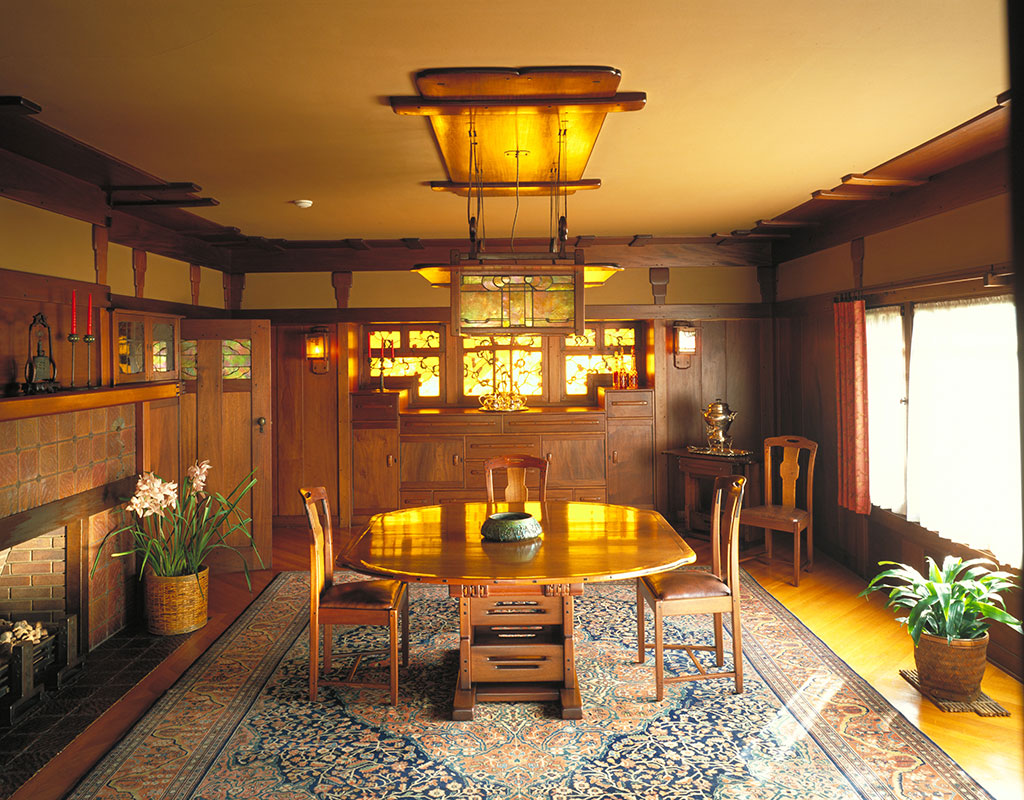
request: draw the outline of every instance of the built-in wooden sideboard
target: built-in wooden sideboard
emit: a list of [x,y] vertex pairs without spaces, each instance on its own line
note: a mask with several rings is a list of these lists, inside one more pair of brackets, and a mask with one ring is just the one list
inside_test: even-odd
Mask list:
[[[522,453],[545,458],[549,462],[548,499],[617,503],[653,509],[655,485],[653,389],[623,390],[601,389],[597,407],[553,407],[512,412],[487,412],[468,408],[409,409],[405,392],[358,392],[352,394],[353,505],[355,522],[394,508],[486,499],[484,460],[496,455]],[[504,476],[495,475],[495,491],[504,490]],[[536,487],[537,475],[527,473],[528,486]]]

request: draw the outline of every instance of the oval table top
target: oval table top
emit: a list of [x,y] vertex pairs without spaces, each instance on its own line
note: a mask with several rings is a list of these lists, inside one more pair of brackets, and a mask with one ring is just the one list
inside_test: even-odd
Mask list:
[[[669,570],[695,561],[695,554],[658,512],[626,506],[580,502],[550,501],[519,503],[454,503],[405,509],[376,515],[338,558],[338,563],[362,572],[414,582],[462,585],[583,583],[627,578]],[[525,510],[538,519],[544,533],[533,540],[510,542],[488,541],[481,536],[480,527],[489,514],[509,510]]]

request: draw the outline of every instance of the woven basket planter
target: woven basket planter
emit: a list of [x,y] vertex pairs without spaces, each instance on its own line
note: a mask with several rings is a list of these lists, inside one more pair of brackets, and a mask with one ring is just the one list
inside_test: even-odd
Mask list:
[[980,639],[955,639],[950,642],[945,638],[922,633],[919,643],[915,650],[915,660],[919,682],[924,692],[940,699],[962,702],[972,702],[980,696],[980,686],[985,671],[987,646],[990,637],[987,633]]
[[207,622],[209,568],[204,566],[198,574],[173,577],[159,577],[148,571],[144,578],[144,592],[148,632],[159,635],[172,635],[190,632],[203,627]]

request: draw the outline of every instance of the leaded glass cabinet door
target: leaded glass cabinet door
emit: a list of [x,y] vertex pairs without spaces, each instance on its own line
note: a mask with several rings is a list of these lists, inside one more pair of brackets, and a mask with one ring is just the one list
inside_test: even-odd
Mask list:
[[[211,461],[208,483],[209,489],[226,495],[254,469],[257,481],[251,492],[238,507],[243,514],[252,517],[251,532],[264,566],[271,566],[271,518],[273,479],[272,472],[270,325],[267,320],[210,320],[192,319],[181,322],[180,368],[185,389],[182,398],[181,460],[183,468],[203,459]],[[219,551],[209,562],[215,571],[236,571],[242,568],[239,558],[229,551]],[[250,568],[259,568],[259,563],[242,533],[235,533],[228,541],[241,549]]]

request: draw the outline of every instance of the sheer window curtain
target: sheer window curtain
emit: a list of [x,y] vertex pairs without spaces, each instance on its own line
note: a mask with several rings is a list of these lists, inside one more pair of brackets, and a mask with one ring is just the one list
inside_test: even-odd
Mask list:
[[1021,500],[1016,322],[1013,302],[998,298],[919,304],[914,310],[908,401],[906,517],[954,541],[993,552],[1001,562],[1014,566],[1021,565]]
[[868,406],[870,410],[868,436],[870,459],[869,491],[872,504],[899,514],[906,514],[907,386],[903,317],[900,307],[888,306],[867,310],[866,315],[866,339],[868,374]]

